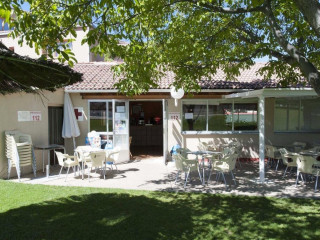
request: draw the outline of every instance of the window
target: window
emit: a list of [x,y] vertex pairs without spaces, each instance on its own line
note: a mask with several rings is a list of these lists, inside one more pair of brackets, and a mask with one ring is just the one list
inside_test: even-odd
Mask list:
[[257,114],[258,114],[257,107],[257,103],[234,103],[234,115],[233,113],[234,121],[234,130],[257,130],[258,128],[258,124],[257,119],[258,121]]
[[90,102],[90,131],[105,132],[112,132],[113,130],[112,106],[112,102]]
[[207,104],[206,102],[202,102],[192,103],[191,101],[189,105],[189,103],[183,104],[183,131],[204,131],[206,130],[207,112]]
[[[61,51],[66,50],[64,49],[68,49],[72,50],[73,48],[72,42],[69,42],[69,40],[64,40],[63,42],[59,42],[58,45],[59,45],[58,49]],[[56,52],[54,52],[53,55],[54,58],[56,58],[60,55]]]
[[248,131],[257,130],[258,125],[257,122],[258,111],[257,110],[257,101],[255,100],[236,102],[229,100],[208,100],[204,101],[188,100],[184,100],[182,106],[182,131],[234,131]]
[[210,102],[209,100],[208,108],[208,112],[209,116],[208,121],[208,130],[211,131],[231,131],[232,129],[232,103],[226,103]]
[[275,100],[274,121],[274,130],[277,131],[316,131],[314,130],[320,131],[320,110],[319,106],[320,102],[320,98],[305,98],[301,99],[293,98],[280,98]]
[[107,147],[108,148],[112,148],[113,136],[113,119],[112,102],[110,101],[91,101],[93,102],[89,102],[89,121],[90,131],[95,131],[100,133],[101,141],[101,147],[103,148]]

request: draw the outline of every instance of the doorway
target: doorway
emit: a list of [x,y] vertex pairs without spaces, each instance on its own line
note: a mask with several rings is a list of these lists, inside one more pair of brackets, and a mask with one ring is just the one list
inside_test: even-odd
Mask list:
[[[63,107],[48,107],[48,125],[49,145],[52,144],[64,145],[64,139],[62,136],[63,116]],[[54,152],[52,149],[50,152],[50,157],[51,161],[50,164],[53,165],[55,160]]]
[[131,139],[130,149],[133,159],[138,158],[142,159],[152,157],[159,157],[163,156],[163,104],[161,100],[153,101],[150,100],[146,101],[129,101],[129,111],[130,131],[129,131]]

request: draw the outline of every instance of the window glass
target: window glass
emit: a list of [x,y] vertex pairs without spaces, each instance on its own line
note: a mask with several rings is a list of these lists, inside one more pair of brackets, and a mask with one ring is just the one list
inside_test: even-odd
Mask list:
[[235,131],[240,130],[238,131],[245,130],[256,130],[258,129],[257,118],[257,112],[258,114],[257,107],[257,103],[234,103],[234,116],[233,114],[234,122],[234,129]]
[[94,130],[98,132],[103,132],[107,131],[107,123],[106,106],[106,102],[90,102],[90,131],[92,131]]
[[320,98],[316,98],[318,99],[301,99],[301,105],[300,122],[301,130],[311,131],[314,130],[319,130],[320,128]]
[[287,129],[287,124],[288,120],[287,111],[288,105],[286,100],[284,99],[276,99],[275,103],[274,120],[274,130],[277,131],[286,131]]
[[113,115],[112,102],[108,102],[108,126],[107,131],[109,132],[113,132]]
[[291,98],[285,98],[281,99],[276,99],[275,103],[275,107],[274,130],[277,131],[309,131],[320,130],[320,110],[319,106],[320,102],[320,98],[293,99]]
[[200,102],[190,103],[186,102],[183,106],[183,114],[182,118],[183,122],[183,131],[206,131],[207,111],[207,106],[206,102]]
[[299,131],[299,117],[300,105],[300,101],[298,100],[290,99],[290,101],[288,103],[288,128],[286,128],[290,131]]
[[209,102],[208,109],[208,130],[211,131],[228,131],[232,130],[232,103],[219,103]]

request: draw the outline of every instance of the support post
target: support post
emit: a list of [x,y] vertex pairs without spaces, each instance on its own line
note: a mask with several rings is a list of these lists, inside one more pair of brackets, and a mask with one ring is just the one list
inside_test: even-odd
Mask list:
[[265,98],[264,96],[260,96],[259,99],[259,168],[260,182],[263,183],[265,182],[265,138]]

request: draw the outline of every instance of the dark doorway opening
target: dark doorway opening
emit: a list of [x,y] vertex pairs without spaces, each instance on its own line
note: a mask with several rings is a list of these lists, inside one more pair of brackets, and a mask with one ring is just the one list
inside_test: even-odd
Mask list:
[[[64,145],[64,139],[62,136],[63,116],[63,107],[48,107],[48,119],[49,139],[49,144],[53,144]],[[52,149],[50,152],[50,164],[53,165],[55,160],[54,152]],[[59,151],[61,150],[56,150]]]
[[163,155],[163,118],[162,101],[131,101],[129,105],[130,135],[132,138],[130,146],[130,150],[133,158],[138,158],[159,157]]

